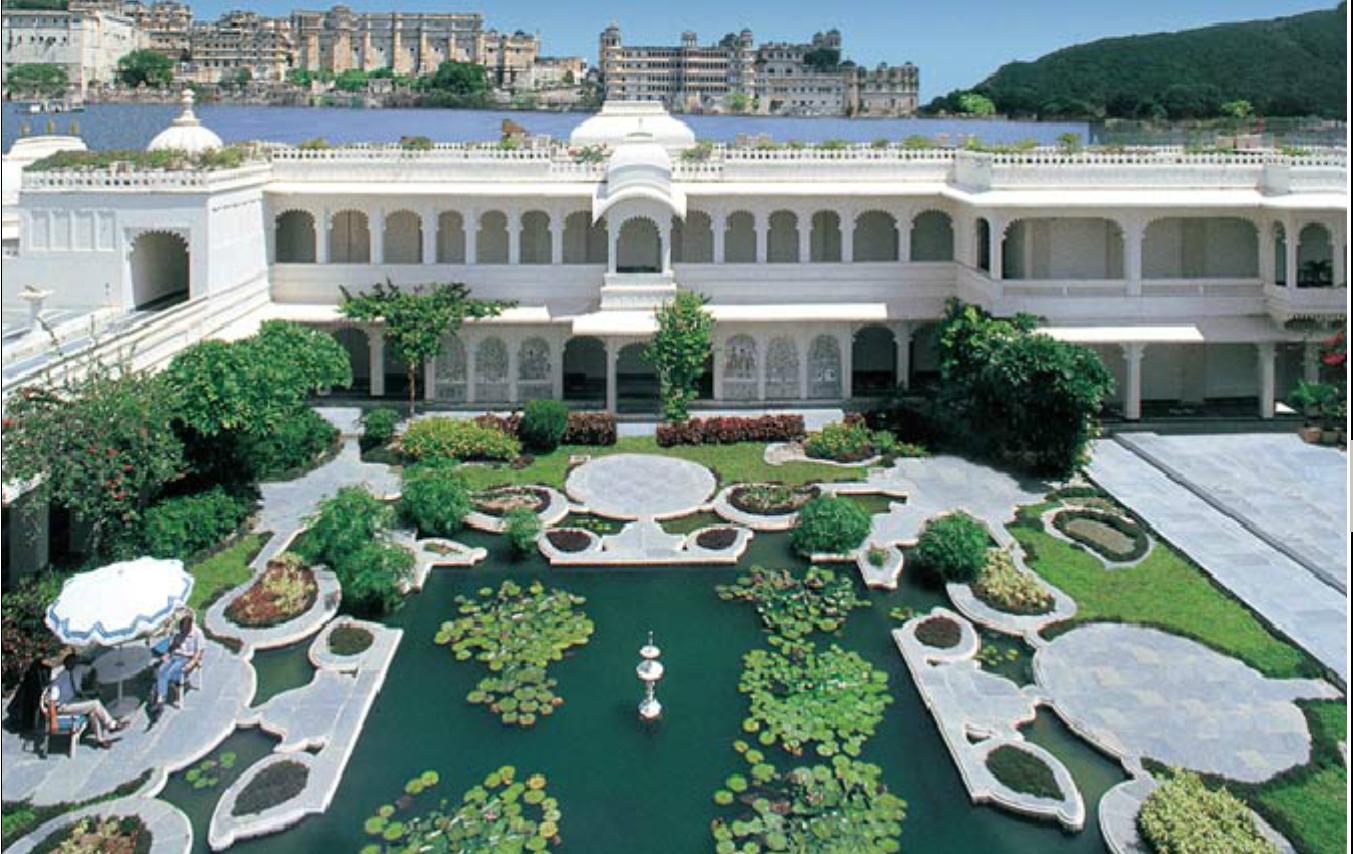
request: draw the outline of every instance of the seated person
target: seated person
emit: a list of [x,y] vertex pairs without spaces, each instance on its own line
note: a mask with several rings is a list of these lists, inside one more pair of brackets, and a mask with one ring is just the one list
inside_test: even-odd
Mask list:
[[164,656],[157,669],[155,689],[150,705],[152,711],[157,712],[162,708],[170,683],[184,679],[188,670],[199,664],[204,650],[205,638],[200,628],[196,627],[192,613],[188,612],[179,621],[174,634],[152,647],[157,654]]
[[99,747],[108,747],[111,743],[106,734],[124,729],[128,723],[125,719],[114,719],[98,699],[81,700],[80,688],[84,678],[86,667],[80,664],[77,656],[72,652],[66,655],[63,661],[63,667],[53,679],[49,687],[49,695],[59,714],[88,715]]

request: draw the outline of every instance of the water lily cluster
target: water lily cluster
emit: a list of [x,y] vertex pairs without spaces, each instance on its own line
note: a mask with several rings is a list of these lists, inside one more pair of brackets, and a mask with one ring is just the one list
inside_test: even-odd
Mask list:
[[738,689],[749,697],[750,714],[743,724],[744,731],[757,734],[761,744],[768,746],[778,743],[793,755],[801,755],[807,744],[816,743],[816,753],[828,757],[842,751],[856,757],[864,741],[872,735],[891,699],[885,674],[857,654],[834,645],[822,651],[810,644],[771,638],[771,649],[755,649],[744,655],[744,666]]
[[752,603],[766,629],[787,638],[801,638],[815,631],[834,632],[842,626],[852,609],[862,607],[868,603],[857,595],[852,580],[846,576],[839,576],[831,570],[813,567],[800,577],[787,569],[770,569],[754,566],[748,575],[740,576],[733,585],[718,585],[716,589],[720,599],[746,601]]
[[445,797],[434,807],[419,815],[409,815],[418,797],[439,783],[437,771],[426,771],[406,783],[405,794],[394,803],[383,805],[365,821],[364,828],[367,834],[381,840],[364,846],[360,854],[380,854],[399,851],[454,851],[539,852],[549,851],[561,844],[560,831],[561,812],[557,800],[546,792],[547,779],[543,774],[535,773],[520,778],[515,767],[509,765],[487,774],[482,783],[466,790],[459,805],[452,806]]
[[466,697],[470,703],[487,705],[505,724],[532,727],[540,716],[549,716],[564,700],[553,692],[558,682],[547,675],[550,662],[561,660],[567,649],[586,644],[594,629],[592,622],[580,608],[586,599],[559,589],[548,590],[537,581],[526,588],[507,580],[496,591],[487,587],[479,589],[475,597],[457,596],[459,616],[442,624],[433,641],[440,645],[448,645],[457,660],[477,660],[491,671]]

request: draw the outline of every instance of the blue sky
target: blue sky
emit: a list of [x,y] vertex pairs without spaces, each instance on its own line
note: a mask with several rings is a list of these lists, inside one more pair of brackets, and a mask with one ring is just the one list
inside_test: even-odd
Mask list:
[[[695,30],[704,44],[728,32],[750,27],[758,41],[805,40],[815,31],[835,27],[842,32],[847,56],[864,64],[913,62],[920,66],[923,99],[974,83],[1001,64],[1014,59],[1031,59],[1057,48],[1102,37],[1183,29],[1212,23],[1273,17],[1335,6],[1332,0],[1075,0],[942,0],[938,2],[886,0],[740,0],[627,0],[355,0],[347,1],[357,11],[480,11],[491,28],[539,32],[547,54],[581,55],[595,62],[598,34],[612,19],[620,25],[626,43],[675,43],[683,29]],[[213,18],[226,9],[244,7],[268,14],[282,14],[294,7],[326,8],[338,0],[189,0],[198,18]]]

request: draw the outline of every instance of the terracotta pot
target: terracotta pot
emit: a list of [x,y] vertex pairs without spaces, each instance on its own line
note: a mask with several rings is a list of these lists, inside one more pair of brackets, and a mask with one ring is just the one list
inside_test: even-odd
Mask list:
[[1320,443],[1322,436],[1322,431],[1319,427],[1311,426],[1306,426],[1299,429],[1298,434],[1306,443]]

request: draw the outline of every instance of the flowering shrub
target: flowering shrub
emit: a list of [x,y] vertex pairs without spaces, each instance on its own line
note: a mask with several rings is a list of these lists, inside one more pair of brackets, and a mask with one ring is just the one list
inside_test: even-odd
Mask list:
[[[566,445],[614,445],[617,437],[615,418],[612,413],[600,411],[598,412],[568,412],[565,429],[559,443]],[[519,412],[503,416],[486,413],[475,418],[474,422],[482,426],[495,428],[512,436],[518,436],[521,430],[523,416]]]
[[38,659],[56,655],[62,648],[62,644],[45,625],[45,612],[59,594],[67,575],[45,570],[37,575],[23,578],[13,590],[5,594],[0,602],[0,630],[4,654],[0,658],[0,684],[6,693],[17,685],[30,665]]
[[805,431],[802,415],[781,414],[756,417],[739,417],[733,416],[689,419],[685,421],[660,425],[657,429],[657,444],[663,448],[678,445],[725,444],[740,442],[762,442],[791,441],[803,438]]
[[1248,807],[1225,789],[1209,790],[1195,773],[1176,771],[1173,777],[1154,790],[1145,800],[1137,816],[1137,828],[1152,851],[1178,853],[1225,851],[1234,854],[1270,854],[1278,849],[1260,834]]
[[460,460],[511,460],[520,455],[521,445],[518,439],[504,431],[475,422],[445,417],[433,417],[418,420],[411,424],[400,439],[400,449],[409,456],[417,460],[435,457],[452,458]]
[[985,603],[1002,611],[1019,614],[1043,614],[1050,611],[1054,606],[1053,596],[1034,577],[1016,567],[1009,553],[1004,550],[989,550],[986,562],[972,588],[975,595]]

